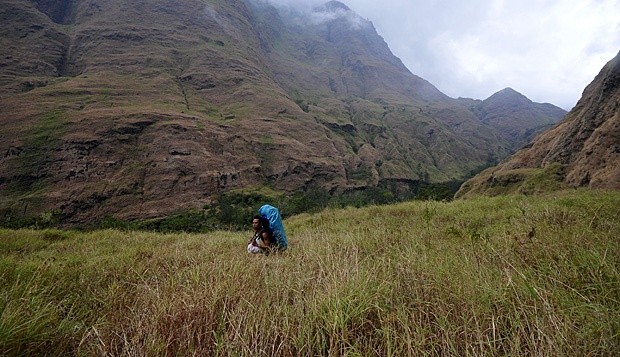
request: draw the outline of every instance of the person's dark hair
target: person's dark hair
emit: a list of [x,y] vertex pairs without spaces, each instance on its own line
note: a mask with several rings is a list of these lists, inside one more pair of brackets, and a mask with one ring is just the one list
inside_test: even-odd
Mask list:
[[270,222],[269,221],[265,216],[261,216],[261,220],[264,231],[265,230],[271,234]]

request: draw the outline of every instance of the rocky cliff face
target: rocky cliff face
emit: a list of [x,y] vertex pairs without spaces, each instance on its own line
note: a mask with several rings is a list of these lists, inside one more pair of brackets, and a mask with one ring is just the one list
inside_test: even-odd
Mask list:
[[512,186],[512,190],[520,191],[545,190],[539,183],[548,184],[551,180],[572,187],[609,188],[620,189],[620,54],[607,64],[584,91],[582,97],[574,108],[556,125],[536,138],[527,146],[498,166],[488,170],[467,182],[462,188],[459,195],[479,193],[494,193],[498,187]]
[[336,191],[375,185],[385,182],[437,182],[466,179],[470,172],[510,153],[510,142],[460,102],[447,97],[428,82],[410,73],[369,23],[338,2],[331,2],[311,13],[299,14],[239,0],[87,0],[46,1],[6,0],[0,8],[0,168],[0,205],[3,215],[33,215],[54,210],[61,213],[63,221],[70,224],[91,224],[109,215],[128,220],[155,217],[190,208],[199,208],[218,194],[231,189],[268,186],[285,192],[317,185]]

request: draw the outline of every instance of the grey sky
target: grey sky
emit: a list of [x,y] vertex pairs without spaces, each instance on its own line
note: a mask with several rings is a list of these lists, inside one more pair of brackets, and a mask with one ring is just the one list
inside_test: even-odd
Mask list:
[[[589,84],[604,65],[620,51],[620,0],[526,0],[520,1],[498,0],[382,0],[340,0],[362,17],[372,21],[379,34],[385,39],[392,51],[414,73],[429,81],[448,96],[483,99],[506,87],[511,87],[536,102],[548,102],[570,110],[581,96],[583,89]],[[273,3],[300,6],[316,5],[327,2],[323,0],[269,0]]]

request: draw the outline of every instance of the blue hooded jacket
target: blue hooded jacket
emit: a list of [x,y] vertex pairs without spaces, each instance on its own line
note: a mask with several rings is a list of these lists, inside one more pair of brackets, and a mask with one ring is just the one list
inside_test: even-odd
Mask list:
[[280,250],[285,250],[288,248],[288,244],[286,235],[280,214],[279,213],[278,209],[270,205],[266,204],[259,208],[258,213],[263,217],[269,220],[271,230],[273,235],[278,245]]

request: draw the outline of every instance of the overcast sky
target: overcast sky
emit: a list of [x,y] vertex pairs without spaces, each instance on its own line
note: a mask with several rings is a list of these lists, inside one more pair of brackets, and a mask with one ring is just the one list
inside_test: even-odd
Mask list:
[[[536,102],[548,102],[569,110],[575,105],[583,91],[605,64],[620,52],[620,0],[388,0],[341,0],[361,17],[372,21],[377,31],[385,40],[394,54],[415,74],[427,80],[448,96],[484,99],[506,87],[511,87]],[[328,0],[269,0],[273,3],[291,5],[324,3]]]

